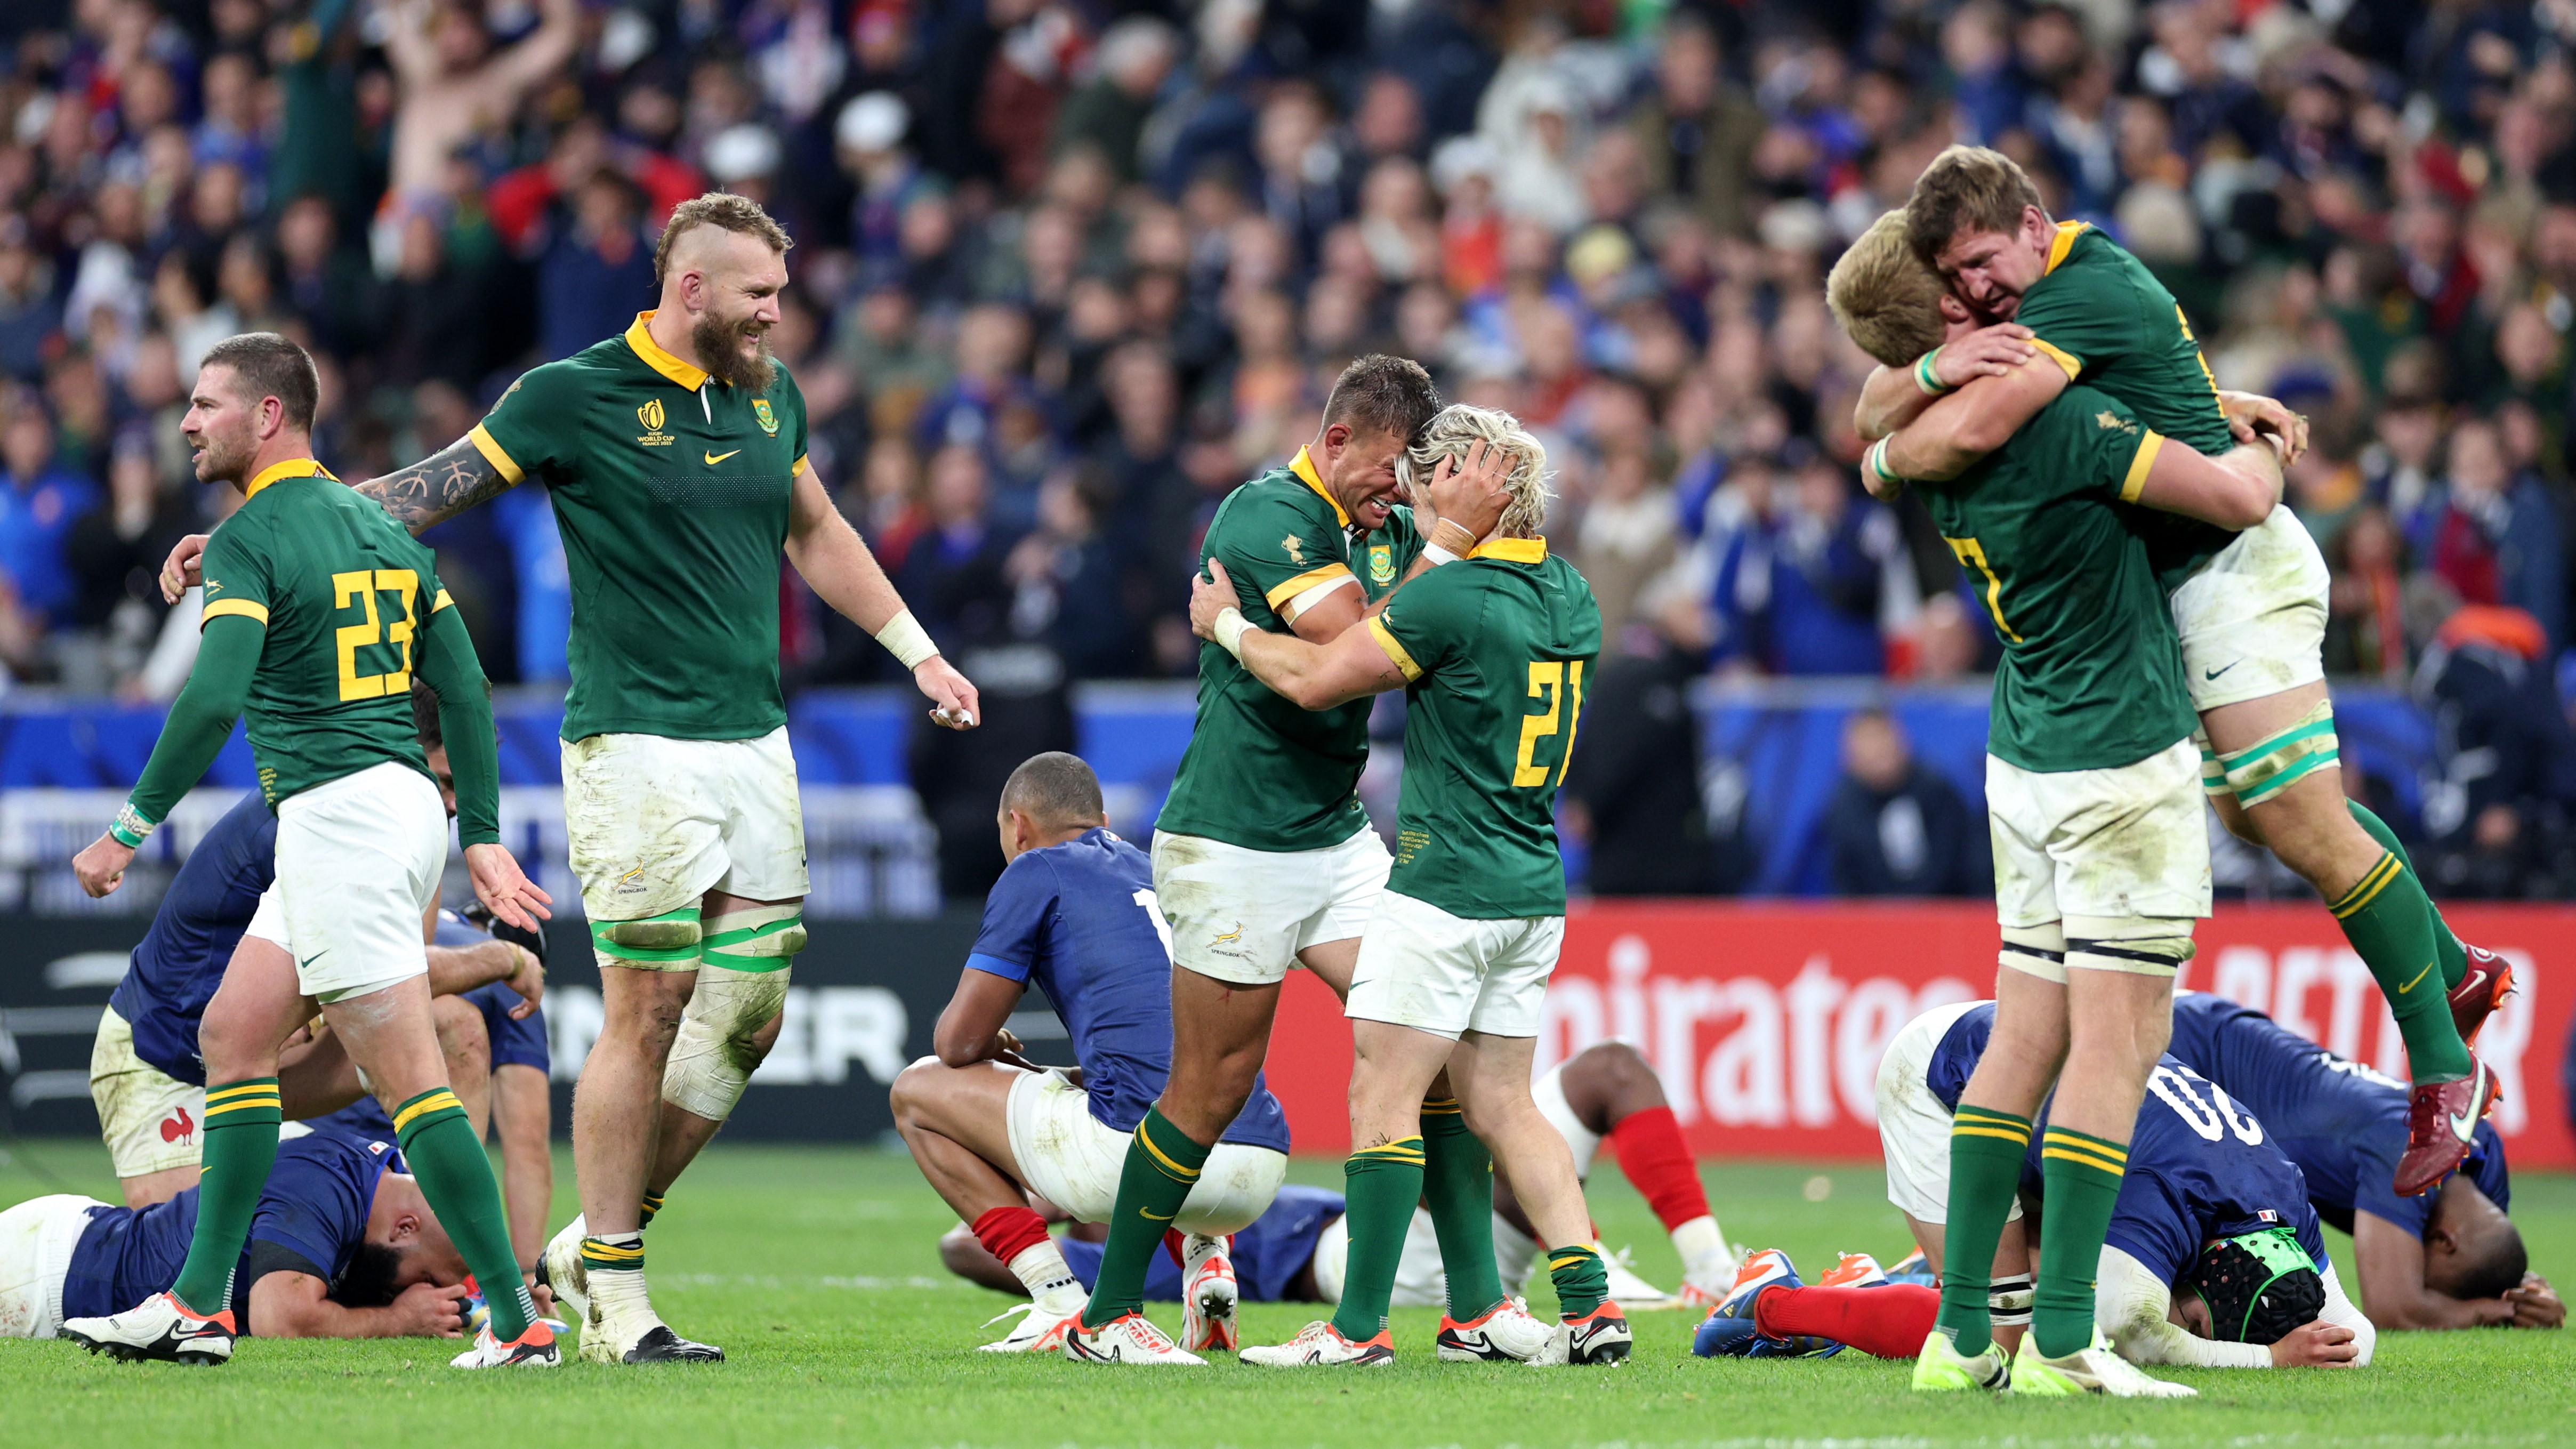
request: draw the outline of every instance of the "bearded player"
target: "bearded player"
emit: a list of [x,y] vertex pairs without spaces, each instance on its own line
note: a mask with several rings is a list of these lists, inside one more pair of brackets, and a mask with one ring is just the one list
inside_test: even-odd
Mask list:
[[[2344,794],[2321,654],[2329,573],[2311,537],[2285,505],[2240,532],[2181,518],[2148,524],[2149,547],[2175,618],[2201,741],[2203,784],[2233,832],[2270,849],[2318,891],[2385,994],[2405,1038],[2414,1085],[2407,1150],[2395,1167],[2398,1194],[2422,1194],[2458,1165],[2498,1088],[2465,1043],[2511,986],[2511,970],[2493,954],[2466,947],[2447,928],[2384,822]],[[2231,445],[2227,412],[2179,305],[2144,266],[2095,227],[2050,221],[2029,178],[2005,155],[1980,148],[1950,147],[1925,170],[1906,209],[1908,243],[1982,320],[2011,321],[2015,338],[2001,350],[2042,353],[2049,365],[1942,366],[1943,346],[1882,368],[1865,390],[1857,420],[1866,438],[1909,424],[1903,452],[1876,449],[1867,482],[1955,477],[2077,381],[2109,393],[2153,429],[2215,457]],[[2305,425],[2281,416],[2294,440]]]
[[[804,940],[805,841],[778,669],[780,554],[827,603],[869,631],[907,666],[943,727],[971,728],[979,705],[973,686],[943,659],[807,464],[805,404],[762,340],[779,318],[790,238],[758,205],[740,196],[712,192],[676,207],[655,252],[661,303],[622,334],[522,376],[467,439],[363,489],[415,533],[529,478],[546,485],[564,542],[574,601],[561,758],[570,853],[602,974],[604,1021],[574,1098],[573,1147],[583,1210],[561,1247],[581,1260],[590,1292],[580,1351],[585,1360],[627,1362],[717,1360],[722,1350],[682,1339],[656,1316],[645,1287],[642,1230],[649,1186],[669,1183],[728,1116],[761,1058]],[[163,584],[183,583],[184,543]]]

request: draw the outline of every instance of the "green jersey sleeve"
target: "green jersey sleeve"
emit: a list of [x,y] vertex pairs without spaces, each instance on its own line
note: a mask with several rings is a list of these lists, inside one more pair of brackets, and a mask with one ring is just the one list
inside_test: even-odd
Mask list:
[[570,463],[579,418],[592,398],[578,371],[567,362],[556,362],[530,370],[509,386],[487,417],[467,434],[478,450],[513,486],[532,474],[544,476]]
[[807,407],[799,385],[784,366],[779,369],[776,390],[787,415],[777,420],[792,441],[790,475],[800,473],[807,467],[810,440]]
[[1389,606],[1368,620],[1369,629],[1409,684],[1438,671],[1472,642],[1481,623],[1485,593],[1477,570],[1461,562],[1431,569],[1406,585]]
[[199,628],[222,616],[243,616],[264,625],[268,624],[276,586],[269,550],[262,546],[266,532],[261,518],[238,512],[218,527],[208,540],[201,561],[203,611]]
[[1263,495],[1239,491],[1212,524],[1206,542],[1206,557],[1222,563],[1233,580],[1247,617],[1267,628],[1285,629],[1284,606],[1311,588],[1353,577],[1336,517],[1321,507],[1302,507],[1297,500],[1265,490]]
[[2107,266],[2075,266],[2053,271],[2024,296],[2012,320],[2031,329],[2038,347],[2073,381],[2094,365],[2113,355],[2137,348],[2140,338],[2150,336],[2138,294],[2121,271]]
[[2166,440],[2139,420],[2132,408],[2096,388],[2071,387],[2056,405],[2044,410],[2030,425],[2041,430],[2042,455],[2070,493],[2107,494],[2129,504],[2137,502],[2154,459]]

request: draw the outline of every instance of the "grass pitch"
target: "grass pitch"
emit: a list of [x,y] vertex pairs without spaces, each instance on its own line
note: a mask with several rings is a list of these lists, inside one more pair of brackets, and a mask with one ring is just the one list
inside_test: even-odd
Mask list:
[[[1697,1361],[1686,1351],[1692,1314],[1640,1314],[1638,1357],[1624,1369],[1540,1369],[1433,1362],[1434,1311],[1403,1311],[1394,1327],[1403,1361],[1384,1371],[1116,1370],[974,1354],[982,1322],[1011,1301],[945,1276],[933,1242],[953,1220],[904,1157],[870,1151],[717,1147],[684,1181],[650,1234],[655,1301],[683,1332],[727,1347],[723,1366],[634,1370],[575,1364],[553,1374],[461,1375],[443,1367],[458,1345],[424,1340],[330,1343],[244,1341],[233,1364],[214,1370],[108,1363],[59,1342],[0,1342],[0,1445],[101,1446],[220,1443],[317,1449],[557,1443],[592,1449],[791,1449],[791,1445],[1234,1446],[1662,1445],[1824,1443],[2359,1444],[2576,1441],[2576,1336],[2522,1332],[2386,1335],[2373,1368],[2355,1372],[2180,1372],[2203,1396],[2182,1405],[1913,1398],[1904,1366],[1848,1353],[1824,1362]],[[1844,1248],[1895,1256],[1908,1245],[1874,1168],[1708,1165],[1703,1172],[1728,1236],[1751,1246],[1783,1246],[1812,1275]],[[112,1200],[115,1187],[95,1142],[21,1143],[0,1167],[0,1205],[64,1187]],[[2532,1174],[2516,1181],[2515,1206],[2537,1268],[2576,1286],[2576,1177]],[[1633,1245],[1641,1272],[1669,1285],[1678,1265],[1647,1208],[1606,1160],[1590,1194],[1608,1243]],[[1284,1338],[1314,1314],[1310,1305],[1247,1305],[1244,1326],[1255,1342]],[[1299,1180],[1334,1183],[1334,1163],[1299,1162]],[[558,1221],[573,1212],[568,1162],[559,1172]]]

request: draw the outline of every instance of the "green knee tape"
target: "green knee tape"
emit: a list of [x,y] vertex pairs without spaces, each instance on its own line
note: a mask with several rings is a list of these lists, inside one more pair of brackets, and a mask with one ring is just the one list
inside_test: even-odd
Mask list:
[[2241,805],[2250,806],[2264,802],[2318,769],[2339,762],[2339,739],[2334,730],[2330,701],[2321,701],[2292,726],[2248,748],[2221,756],[2218,762]]
[[591,923],[593,946],[602,954],[632,960],[663,962],[688,959],[698,955],[703,934],[697,907],[689,907],[659,915],[635,920]]
[[756,908],[725,913],[716,918],[700,946],[702,961],[742,972],[767,972],[785,968],[806,946],[808,937],[799,906]]

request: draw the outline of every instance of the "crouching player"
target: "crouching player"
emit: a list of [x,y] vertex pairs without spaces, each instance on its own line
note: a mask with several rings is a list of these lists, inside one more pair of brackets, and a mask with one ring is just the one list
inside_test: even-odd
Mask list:
[[[205,1064],[199,1053],[199,1022],[236,954],[265,957],[265,970],[290,971],[282,912],[273,895],[278,818],[260,797],[247,795],[204,833],[177,872],[99,1023],[90,1068],[91,1094],[126,1206],[141,1209],[197,1184],[205,1103]],[[438,932],[426,949],[433,1022],[460,1101],[477,1122],[484,1113],[478,1007],[461,996],[482,990],[508,997],[507,1009],[534,1020],[543,985],[542,937],[503,925],[500,934]],[[291,1123],[371,1102],[341,1042],[326,1034],[292,1043],[281,1053],[278,1073],[282,1115]],[[409,691],[413,725],[450,817],[455,814],[454,782],[438,720],[439,700],[417,681]]]
[[2544,1278],[2529,1272],[2522,1236],[2507,1214],[2511,1188],[2502,1138],[2490,1122],[2479,1121],[2460,1171],[2430,1194],[2402,1196],[2391,1187],[2395,1163],[2409,1149],[2410,1087],[2293,1034],[2262,1013],[2216,996],[2185,992],[2175,1002],[2172,1054],[2251,1111],[2269,1139],[2300,1168],[2310,1201],[2324,1221],[2352,1234],[2360,1302],[2380,1330],[2461,1328],[2491,1325],[2555,1329],[2564,1323],[2566,1308]]
[[1245,1350],[1245,1361],[1273,1366],[1387,1364],[1395,1357],[1385,1320],[1411,1216],[1425,1184],[1424,1093],[1446,1067],[1468,1129],[1491,1151],[1544,1246],[1563,1313],[1552,1330],[1526,1315],[1443,1325],[1442,1357],[1507,1357],[1535,1363],[1614,1362],[1627,1357],[1633,1334],[1612,1299],[1566,1142],[1536,1109],[1529,1090],[1541,1002],[1561,946],[1566,895],[1552,812],[1579,715],[1584,675],[1600,648],[1600,614],[1587,584],[1538,534],[1547,505],[1544,447],[1506,413],[1455,405],[1438,413],[1404,455],[1419,520],[1432,506],[1424,483],[1456,464],[1481,472],[1491,448],[1508,460],[1507,503],[1491,537],[1416,577],[1387,609],[1320,645],[1251,628],[1221,563],[1193,587],[1192,624],[1274,691],[1307,710],[1324,710],[1400,686],[1408,691],[1406,761],[1396,860],[1362,940],[1345,1014],[1354,1022],[1348,1281],[1334,1320],[1311,1324],[1290,1343]]
[[[1172,959],[1147,856],[1109,831],[1097,776],[1075,755],[1047,752],[1020,765],[1004,787],[997,820],[1007,867],[988,898],[981,932],[934,1034],[935,1055],[911,1064],[891,1088],[897,1127],[931,1184],[1033,1297],[1028,1315],[989,1352],[1059,1352],[1087,1296],[1029,1200],[1032,1192],[1082,1222],[1105,1223],[1115,1210],[1122,1170],[1139,1124],[1167,1083],[1172,1039]],[[1199,1364],[1195,1351],[1236,1348],[1237,1280],[1223,1238],[1259,1218],[1284,1180],[1289,1139],[1283,1111],[1256,1074],[1251,1098],[1221,1135],[1166,1231],[1183,1235],[1184,1322],[1181,1348],[1138,1361]],[[1078,1066],[1071,1072],[1036,1068],[1021,1057],[1005,1023],[1032,982],[1042,990],[1070,1034]]]
[[[465,1259],[389,1143],[318,1133],[282,1144],[249,1223],[228,1309],[241,1333],[270,1337],[352,1338],[459,1335],[467,1296]],[[0,1212],[0,1338],[56,1337],[64,1319],[100,1315],[173,1289],[188,1256],[201,1210],[200,1189],[192,1188],[139,1211],[68,1194],[37,1198]],[[181,1345],[174,1356],[183,1362],[221,1362],[194,1345]]]
[[256,332],[219,343],[206,354],[181,428],[196,449],[198,476],[240,487],[244,500],[206,545],[204,643],[126,808],[73,865],[86,891],[101,897],[116,889],[136,849],[213,760],[245,706],[264,797],[279,816],[276,887],[290,960],[237,959],[207,1008],[198,1036],[207,1067],[205,1167],[188,1259],[170,1284],[122,1313],[68,1319],[62,1336],[124,1358],[229,1359],[234,1333],[232,1281],[280,1140],[279,1052],[318,1007],[375,1091],[392,1103],[405,1157],[475,1274],[494,1294],[493,1321],[455,1367],[554,1366],[561,1354],[521,1282],[491,1168],[449,1084],[431,1017],[421,919],[436,899],[448,827],[412,723],[408,692],[413,668],[437,693],[458,785],[461,836],[476,892],[498,917],[531,931],[547,900],[498,841],[496,744],[487,687],[465,629],[436,580],[433,554],[313,460],[309,439],[318,389],[313,361],[287,338]]

